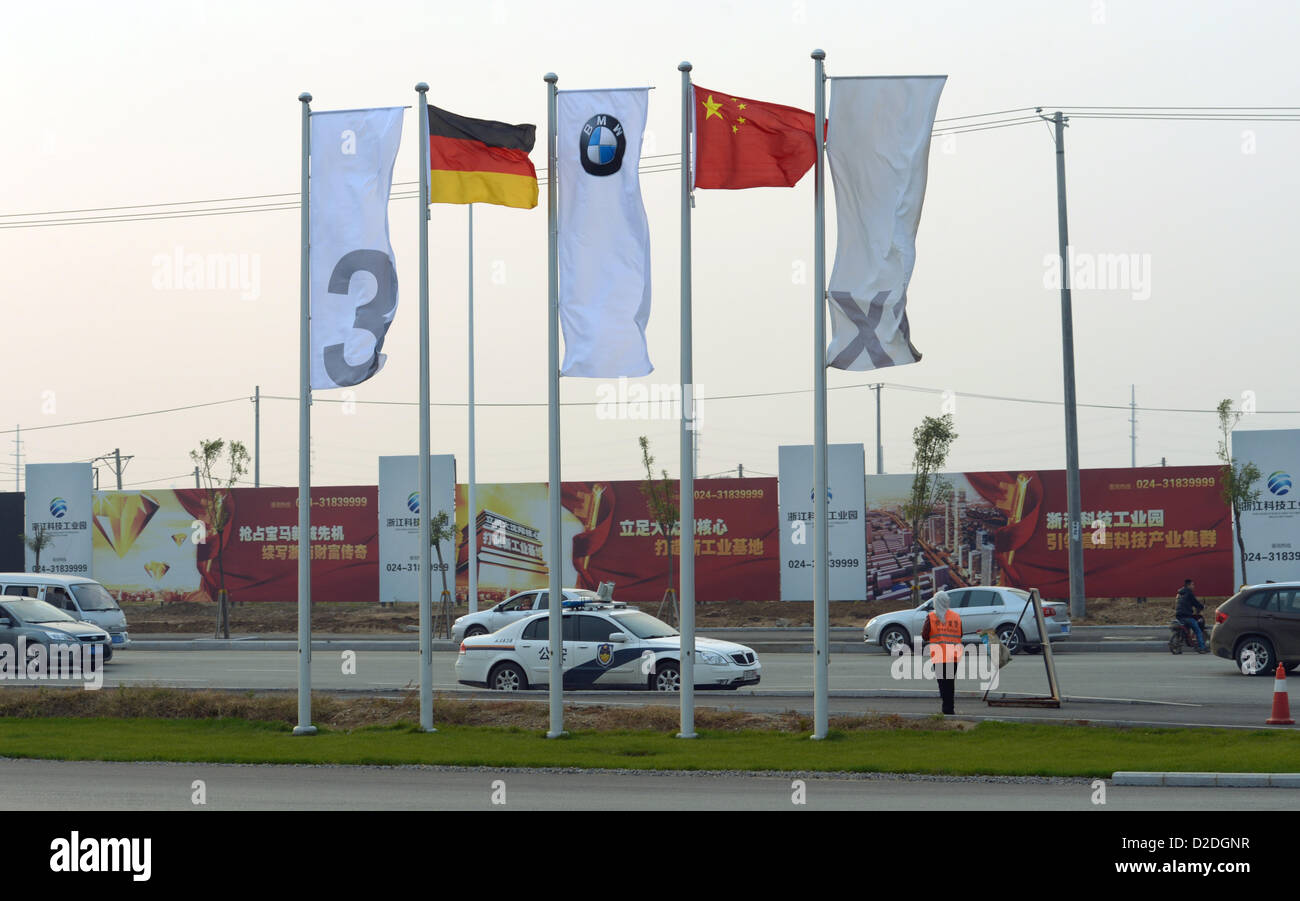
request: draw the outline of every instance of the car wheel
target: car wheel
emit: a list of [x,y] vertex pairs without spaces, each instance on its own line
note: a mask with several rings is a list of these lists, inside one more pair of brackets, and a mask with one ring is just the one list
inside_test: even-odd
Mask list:
[[1173,632],[1169,640],[1168,645],[1170,652],[1176,655],[1181,654],[1184,642],[1181,634],[1177,632]]
[[879,645],[887,652],[893,654],[900,652],[900,646],[902,651],[910,650],[910,635],[904,627],[896,625],[892,625],[885,628],[882,632]]
[[527,689],[527,681],[523,670],[514,663],[503,663],[494,668],[489,677],[489,685],[493,690],[502,691],[514,691]]
[[484,626],[475,625],[467,628],[464,637],[469,638],[487,634],[487,630]]
[[648,682],[648,686],[651,691],[670,692],[676,692],[680,690],[680,674],[677,663],[669,661],[658,665],[650,676]]
[[997,637],[1008,650],[1010,654],[1015,655],[1021,653],[1025,645],[1025,635],[1021,629],[1010,624],[1005,624],[997,628]]
[[1277,664],[1272,644],[1268,639],[1258,636],[1250,636],[1239,643],[1234,655],[1239,668],[1245,675],[1268,676],[1273,675]]

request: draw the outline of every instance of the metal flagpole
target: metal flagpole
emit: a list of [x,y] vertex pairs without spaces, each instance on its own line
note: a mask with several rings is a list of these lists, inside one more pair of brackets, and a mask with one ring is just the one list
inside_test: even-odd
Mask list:
[[876,474],[883,474],[883,445],[881,421],[881,398],[882,384],[877,384],[873,386],[876,394],[876,435],[877,439],[876,456]]
[[415,86],[417,93],[417,116],[420,120],[419,187],[421,200],[419,204],[419,372],[419,495],[420,547],[419,574],[420,678],[420,714],[421,730],[433,733],[432,684],[432,602],[430,528],[434,506],[432,492],[430,464],[429,316],[428,291],[429,150],[427,93],[428,85],[422,82]]
[[255,431],[254,472],[254,487],[260,487],[260,385],[255,387],[254,405],[255,409]]
[[471,614],[477,612],[478,566],[478,537],[476,491],[475,401],[474,289],[473,244],[473,203],[468,206],[468,348],[469,368],[468,397],[469,419],[467,518],[468,566],[468,609]]
[[1061,111],[1057,111],[1050,121],[1054,122],[1058,208],[1058,227],[1061,285],[1061,302],[1067,477],[1067,497],[1069,528],[1069,575],[1070,611],[1072,618],[1082,619],[1086,617],[1081,511],[1081,496],[1079,467],[1071,292],[1069,274],[1069,252],[1065,176],[1064,135],[1065,119]]
[[298,605],[298,724],[292,732],[296,735],[309,735],[317,732],[311,721],[310,530],[311,522],[310,473],[310,224],[309,194],[310,184],[310,93],[304,92],[299,97],[302,112],[300,304],[299,474]]
[[817,150],[815,182],[814,261],[814,339],[815,343],[814,484],[815,503],[814,554],[814,726],[813,739],[825,739],[828,728],[828,626],[829,606],[827,469],[828,465],[827,436],[827,406],[824,233],[825,191],[824,165],[825,97],[824,51],[817,49],[811,55],[815,62],[815,135]]
[[680,294],[681,310],[681,384],[682,414],[680,428],[680,476],[679,501],[680,523],[680,727],[679,738],[695,738],[694,720],[695,710],[694,686],[695,631],[694,516],[695,436],[696,430],[693,376],[691,241],[692,168],[691,161],[693,97],[691,78],[692,65],[684,60],[678,67],[681,73],[682,93],[681,154],[682,165]]
[[548,128],[547,135],[548,171],[548,401],[549,423],[549,569],[549,713],[550,727],[546,737],[557,738],[566,734],[563,730],[562,566],[560,432],[559,383],[558,258],[557,174],[557,74],[549,73],[544,76],[547,87]]

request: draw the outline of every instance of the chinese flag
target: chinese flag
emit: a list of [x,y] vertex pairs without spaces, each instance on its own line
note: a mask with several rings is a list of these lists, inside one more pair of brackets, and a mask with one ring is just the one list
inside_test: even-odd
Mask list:
[[695,187],[710,189],[741,189],[766,186],[793,187],[816,161],[815,118],[813,114],[793,107],[755,101],[695,85],[694,89],[695,109]]

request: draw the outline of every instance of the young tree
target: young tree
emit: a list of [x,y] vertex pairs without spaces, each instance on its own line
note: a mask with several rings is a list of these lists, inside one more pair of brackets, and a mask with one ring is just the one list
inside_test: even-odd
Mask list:
[[1217,455],[1222,464],[1221,471],[1221,495],[1224,501],[1229,504],[1235,526],[1241,566],[1243,583],[1248,583],[1246,572],[1246,553],[1241,523],[1241,511],[1258,500],[1261,492],[1259,488],[1251,488],[1262,476],[1254,462],[1238,463],[1230,452],[1230,434],[1243,415],[1242,411],[1233,411],[1231,399],[1224,399],[1218,405],[1216,411],[1218,416],[1221,438],[1218,444]]
[[913,463],[914,477],[909,498],[903,505],[903,514],[912,529],[912,596],[914,604],[920,604],[919,564],[920,552],[920,525],[933,511],[934,507],[949,500],[951,485],[939,474],[944,467],[951,445],[957,437],[951,413],[939,417],[925,417],[913,431],[914,451]]
[[[454,524],[445,510],[441,510],[430,520],[430,542],[438,561],[438,568],[442,578],[443,598],[448,598],[447,567],[441,554],[441,544],[445,541],[454,541],[456,534]],[[435,623],[435,635],[439,635],[438,630],[445,622],[445,636],[451,638],[451,614],[450,603],[444,600],[439,611],[440,615]]]
[[29,536],[25,534],[19,535],[25,547],[33,551],[35,557],[34,572],[40,573],[40,561],[41,551],[53,544],[53,536],[42,526],[37,526],[33,535]]
[[[207,532],[207,540],[216,540],[215,560],[219,569],[218,614],[216,638],[229,638],[229,603],[226,588],[223,558],[225,547],[225,529],[233,515],[230,490],[246,472],[250,457],[242,441],[201,440],[199,449],[190,453],[191,458],[198,468],[201,483],[200,502]],[[225,455],[226,476],[219,475],[218,470],[222,465],[223,451]]]
[[[673,483],[669,480],[667,470],[661,470],[662,478],[656,479],[654,475],[655,460],[651,453],[647,436],[640,436],[639,443],[642,454],[642,463],[646,471],[646,477],[638,488],[645,500],[652,521],[658,524],[668,545],[667,564],[667,589],[672,590],[674,568],[671,547],[673,528],[679,524],[680,511]],[[693,535],[680,537],[682,542],[693,542]],[[690,549],[692,545],[683,544],[684,549]]]

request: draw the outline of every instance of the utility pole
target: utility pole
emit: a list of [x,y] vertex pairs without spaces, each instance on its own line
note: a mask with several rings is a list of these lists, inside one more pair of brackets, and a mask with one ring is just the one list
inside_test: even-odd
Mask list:
[[20,475],[22,471],[21,458],[21,427],[19,423],[16,427],[14,443],[15,447],[14,455],[15,457],[15,492],[20,492]]
[[1131,410],[1131,467],[1136,469],[1136,412],[1135,385],[1131,385],[1131,400],[1130,404]]
[[201,488],[200,479],[200,471],[197,465],[194,469],[195,486],[197,490]]
[[[125,466],[133,459],[133,455],[122,456],[118,447],[110,454],[105,454],[95,458],[90,461],[92,465],[102,461],[113,470],[116,480],[116,488],[119,492],[123,490],[122,478]],[[95,471],[96,489],[98,491],[98,472],[97,467]]]
[[744,475],[743,462],[738,465],[738,477],[743,479]]
[[876,392],[876,434],[877,438],[876,471],[877,474],[883,474],[883,447],[881,429],[881,394],[882,384],[877,384],[870,387]]
[[1061,292],[1062,346],[1064,379],[1064,401],[1069,531],[1069,585],[1071,618],[1078,619],[1086,618],[1081,515],[1081,494],[1079,468],[1075,377],[1065,172],[1064,141],[1065,118],[1060,110],[1049,119],[1038,109],[1039,117],[1054,124],[1058,211],[1058,231]]
[[255,394],[253,400],[255,410],[254,469],[254,487],[260,487],[260,386],[255,386]]

